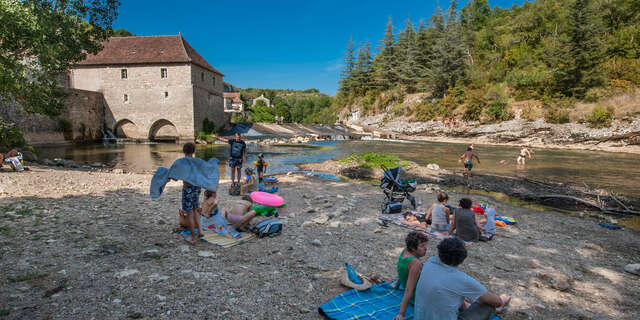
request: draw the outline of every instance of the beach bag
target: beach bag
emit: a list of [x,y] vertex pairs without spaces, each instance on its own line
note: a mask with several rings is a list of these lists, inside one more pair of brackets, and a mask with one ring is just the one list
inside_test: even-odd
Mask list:
[[239,196],[241,192],[241,188],[239,184],[231,184],[231,186],[229,188],[229,195],[234,196]]
[[244,146],[246,146],[243,143],[234,141],[231,145],[231,151],[230,153],[232,158],[238,159],[243,157]]
[[274,218],[272,219],[264,220],[251,229],[251,231],[257,234],[259,238],[264,238],[262,237],[268,236],[272,237],[280,234],[282,230],[282,223],[278,219]]
[[402,202],[390,202],[386,204],[385,212],[388,214],[398,213],[402,212]]

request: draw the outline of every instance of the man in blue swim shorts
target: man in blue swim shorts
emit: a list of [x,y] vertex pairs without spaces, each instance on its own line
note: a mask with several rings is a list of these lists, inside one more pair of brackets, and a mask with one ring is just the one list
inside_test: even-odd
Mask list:
[[464,175],[467,179],[467,185],[470,185],[471,179],[471,171],[473,167],[473,158],[475,157],[479,164],[480,162],[479,157],[473,151],[473,147],[469,146],[467,149],[460,157],[458,161],[459,163],[463,161],[464,159]]
[[[199,202],[199,196],[201,191],[200,187],[192,185],[185,181],[183,181],[182,198],[182,204],[180,214],[184,217],[188,224],[190,235],[188,242],[195,244],[198,238],[195,235],[195,230],[198,230],[198,235],[201,236],[203,231],[200,225]],[[183,151],[186,157],[193,157],[195,153],[195,145],[192,143],[188,143],[183,146]]]

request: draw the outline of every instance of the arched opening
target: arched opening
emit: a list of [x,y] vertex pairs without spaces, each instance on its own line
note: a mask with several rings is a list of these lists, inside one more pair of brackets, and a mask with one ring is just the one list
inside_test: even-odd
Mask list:
[[149,140],[156,141],[160,140],[163,141],[176,141],[179,137],[178,132],[174,124],[169,121],[165,119],[161,119],[156,121],[151,127],[149,133]]
[[139,137],[139,131],[137,126],[130,120],[126,119],[121,119],[123,120],[118,121],[114,127],[113,134],[118,138],[134,138],[134,139]]

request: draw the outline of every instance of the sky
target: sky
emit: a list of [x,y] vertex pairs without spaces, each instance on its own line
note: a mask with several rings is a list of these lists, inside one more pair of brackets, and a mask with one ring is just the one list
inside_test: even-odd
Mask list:
[[[211,0],[172,1],[168,0],[145,1],[139,0],[123,0],[114,28],[123,28],[140,36],[181,34],[212,66],[224,74],[224,80],[240,88],[317,89],[332,96],[336,93],[346,45],[351,35],[356,44],[369,40],[375,48],[383,36],[388,17],[392,18],[396,33],[404,26],[404,22],[408,17],[416,27],[421,19],[427,20],[435,11],[438,2],[423,0],[318,0],[314,1],[264,0],[227,1]],[[510,7],[514,4],[521,5],[524,0],[489,0],[490,6]],[[450,0],[443,0],[438,3],[445,11],[450,4]],[[468,1],[459,1],[460,8]]]

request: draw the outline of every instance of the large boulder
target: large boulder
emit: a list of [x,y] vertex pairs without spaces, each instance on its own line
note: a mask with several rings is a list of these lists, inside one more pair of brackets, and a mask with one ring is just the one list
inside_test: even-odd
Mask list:
[[23,160],[26,161],[34,162],[38,161],[38,157],[32,152],[28,150],[25,149],[20,151],[21,152],[23,156]]

